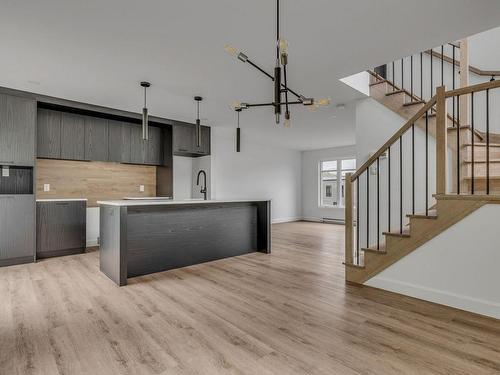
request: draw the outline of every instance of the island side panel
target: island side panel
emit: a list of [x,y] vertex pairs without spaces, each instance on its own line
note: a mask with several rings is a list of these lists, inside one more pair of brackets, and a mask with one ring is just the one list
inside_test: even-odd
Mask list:
[[126,256],[127,243],[126,239],[127,227],[127,207],[114,206],[108,205],[100,205],[100,270],[118,285],[122,286],[127,284],[127,263]]
[[256,202],[258,211],[257,210],[258,230],[258,251],[263,252],[268,254],[271,253],[271,201]]
[[257,205],[250,203],[222,203],[218,204],[197,204],[170,206],[129,206],[128,214],[128,277],[138,276],[151,273],[254,252],[258,250],[257,232],[258,234]]

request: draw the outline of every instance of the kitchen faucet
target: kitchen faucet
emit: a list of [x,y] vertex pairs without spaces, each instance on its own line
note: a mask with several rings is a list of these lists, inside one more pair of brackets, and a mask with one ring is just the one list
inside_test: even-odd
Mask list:
[[204,170],[200,170],[198,173],[197,178],[197,186],[200,185],[200,175],[203,174],[204,178],[203,184],[200,191],[204,196],[204,200],[207,200],[207,194],[206,179],[207,181],[206,173]]

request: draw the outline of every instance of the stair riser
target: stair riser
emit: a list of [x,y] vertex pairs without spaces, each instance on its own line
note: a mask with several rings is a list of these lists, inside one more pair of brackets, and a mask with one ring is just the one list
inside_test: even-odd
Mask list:
[[[475,158],[475,160],[482,160],[482,161],[486,160],[486,147],[484,146],[475,146],[474,152]],[[500,158],[500,148],[498,147],[490,147],[489,151],[490,159],[495,159]],[[465,146],[466,149],[463,155],[467,160],[471,160],[472,158],[472,146]]]
[[[475,163],[474,166],[474,173],[475,177],[486,177],[486,173],[487,167],[486,163]],[[500,163],[490,163],[489,168],[490,177],[496,177],[500,176]],[[467,176],[471,176],[472,174],[472,164],[470,163],[466,163],[466,168]]]

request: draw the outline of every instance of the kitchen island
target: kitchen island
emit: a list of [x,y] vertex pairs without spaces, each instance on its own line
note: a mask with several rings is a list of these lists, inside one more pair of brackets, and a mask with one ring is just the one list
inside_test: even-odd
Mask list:
[[128,278],[254,252],[271,253],[270,231],[271,217],[271,200],[190,200],[182,201],[152,200],[114,200],[112,201],[98,201],[100,208],[100,270],[120,286],[126,285]]

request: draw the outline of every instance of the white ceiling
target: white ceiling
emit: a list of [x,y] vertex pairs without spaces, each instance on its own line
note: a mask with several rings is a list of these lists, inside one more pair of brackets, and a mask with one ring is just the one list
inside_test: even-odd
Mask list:
[[[227,43],[237,46],[256,62],[271,71],[274,63],[275,2],[270,0],[180,0],[176,1],[156,0],[0,0],[0,85],[127,110],[139,111],[142,106],[142,92],[138,84],[142,79],[153,82],[148,96],[151,114],[180,120],[193,121],[195,116],[194,94],[201,94],[205,98],[201,110],[209,125],[220,127],[235,127],[235,114],[228,107],[233,100],[253,102],[271,101],[272,97],[272,82],[244,64],[224,53],[223,46]],[[264,143],[277,144],[296,149],[311,149],[350,144],[354,143],[353,114],[352,105],[341,111],[334,106],[357,98],[360,94],[341,83],[338,79],[401,56],[497,26],[500,22],[500,1],[492,0],[282,0],[284,20],[283,34],[289,41],[289,83],[292,88],[308,96],[332,98],[332,106],[312,113],[303,108],[293,108],[293,129],[276,127],[271,109],[254,109],[241,114],[246,136]]]

